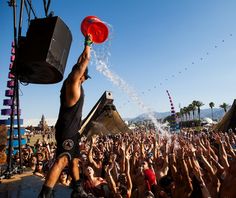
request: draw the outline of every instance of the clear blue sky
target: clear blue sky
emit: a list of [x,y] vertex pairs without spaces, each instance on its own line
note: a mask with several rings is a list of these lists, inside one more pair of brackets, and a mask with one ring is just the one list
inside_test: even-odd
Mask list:
[[[52,0],[50,10],[53,10],[56,16],[60,16],[69,27],[73,35],[73,39],[64,76],[66,77],[82,50],[84,37],[80,31],[80,24],[84,17],[91,15],[95,15],[112,26],[112,32],[110,36],[109,61],[109,68],[124,80],[135,92],[146,106],[158,112],[171,111],[166,89],[168,89],[172,97],[176,110],[179,111],[179,105],[186,106],[194,100],[200,100],[206,105],[202,108],[208,108],[209,102],[214,102],[217,107],[224,102],[231,104],[236,97],[234,87],[236,80],[236,1],[232,0],[223,1],[217,0],[200,0],[196,1],[190,0],[173,1],[169,0],[129,0],[109,1],[105,0],[93,1],[80,0],[60,1]],[[40,118],[43,113],[46,118],[56,118],[59,110],[59,92],[62,82],[56,84],[46,85],[38,85],[32,84],[20,87],[20,103],[22,111],[22,119]],[[134,117],[145,112],[119,88],[114,85],[104,76],[96,70],[96,65],[92,63],[89,67],[92,79],[87,81],[84,86],[86,96],[83,114],[87,114],[105,90],[113,91],[114,103],[123,118]],[[10,58],[11,42],[13,38],[13,21],[12,10],[4,0],[0,2],[0,25],[1,29],[0,38],[0,108],[6,108],[2,104],[7,86]],[[37,17],[44,17],[43,6],[43,1],[33,0],[33,4],[36,11]],[[27,24],[26,14],[24,11],[23,28],[22,36],[26,34]],[[18,10],[21,2],[17,0]]]

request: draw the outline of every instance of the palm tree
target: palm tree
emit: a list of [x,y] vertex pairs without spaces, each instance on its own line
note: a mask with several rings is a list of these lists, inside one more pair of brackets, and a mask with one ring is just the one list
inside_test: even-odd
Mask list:
[[191,115],[192,107],[190,103],[187,107],[188,112],[189,120],[191,120]]
[[[177,122],[176,126],[177,125],[178,125],[181,132],[182,117],[181,113],[181,109],[180,108],[180,112],[176,112]],[[179,121],[179,119],[180,119],[180,120]]]
[[209,105],[211,109],[211,113],[212,119],[213,121],[213,107],[215,106],[214,102],[210,102]]
[[183,108],[180,108],[180,113],[179,111],[180,115],[181,121],[182,122],[184,118],[184,113]]
[[180,108],[180,113],[179,111],[180,115],[180,120],[181,118],[180,127],[180,131],[181,129],[183,124],[184,118],[184,113],[183,108]]
[[230,106],[224,102],[224,103],[219,106],[221,108],[223,108],[225,113],[227,112],[227,108]]
[[180,112],[176,112],[176,116],[177,118],[181,118],[181,113]]
[[183,112],[185,116],[185,117],[186,122],[188,117],[186,116],[188,115],[187,111],[187,107],[183,107]]
[[201,101],[196,101],[196,105],[198,112],[198,118],[200,122],[200,107],[204,105]]
[[191,120],[191,116],[190,118],[191,114],[191,107],[188,106],[187,109],[188,120]]
[[193,119],[195,119],[195,111],[197,106],[196,105],[197,101],[193,100],[195,101],[192,101],[192,107],[193,115]]
[[[189,119],[191,119],[190,116],[190,112],[193,111],[193,105],[191,104],[189,104],[187,108],[189,112],[188,115],[189,113]],[[193,116],[194,117],[194,113]],[[195,118],[193,118],[193,119],[194,119]]]

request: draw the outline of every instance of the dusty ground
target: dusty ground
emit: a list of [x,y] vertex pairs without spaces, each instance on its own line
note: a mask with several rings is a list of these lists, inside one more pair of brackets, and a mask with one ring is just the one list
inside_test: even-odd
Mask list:
[[[44,180],[43,178],[36,176],[32,174],[32,171],[25,171],[21,174],[16,174],[11,177],[11,179],[4,179],[0,180],[0,198],[37,198],[43,184]],[[57,198],[70,198],[70,195],[72,190],[68,187],[66,187],[60,184],[59,184],[55,187],[54,192],[54,197]],[[39,138],[42,142],[42,135],[35,135],[35,136],[31,138],[30,145],[34,145],[34,144]],[[55,141],[54,137],[52,141]]]
[[[10,179],[5,179],[1,180],[0,189],[0,197],[3,198],[37,198],[38,195],[41,189],[42,185],[44,181],[43,179],[39,177],[34,175],[30,172],[23,172],[25,173],[15,175]],[[55,188],[54,194],[55,198],[70,198],[71,190],[69,187],[66,187],[60,184],[58,184]]]

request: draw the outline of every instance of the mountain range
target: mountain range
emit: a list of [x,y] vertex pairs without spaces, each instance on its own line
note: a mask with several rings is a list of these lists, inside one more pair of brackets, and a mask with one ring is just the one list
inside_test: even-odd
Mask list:
[[[147,113],[143,113],[145,114],[141,114],[136,117],[132,118],[123,118],[123,120],[127,121],[136,122],[150,119]],[[213,118],[214,120],[218,120],[223,117],[224,113],[224,110],[221,108],[213,108]],[[24,122],[24,126],[36,126],[39,124],[40,120],[41,119],[25,119]],[[169,112],[152,112],[152,116],[153,114],[156,119],[163,119],[172,114]],[[211,109],[209,108],[207,109],[201,109],[200,115],[202,119],[207,117],[211,118]],[[46,118],[46,121],[49,126],[54,126],[56,122],[57,119],[55,118]],[[195,111],[195,115],[197,118],[197,111]],[[192,116],[192,111],[191,113],[191,118]]]
[[[145,120],[150,119],[148,113],[143,113],[145,114],[141,114],[134,118],[125,118],[124,120],[135,122],[141,121]],[[222,118],[224,114],[224,110],[221,108],[213,108],[213,120],[218,120]],[[152,116],[153,114],[156,119],[163,119],[172,114],[169,112],[152,112]],[[210,108],[206,109],[201,109],[200,113],[200,117],[203,118],[209,117],[210,118],[212,117],[211,110]],[[195,112],[195,117],[197,117],[197,109]],[[192,116],[192,111],[191,113],[191,118]]]

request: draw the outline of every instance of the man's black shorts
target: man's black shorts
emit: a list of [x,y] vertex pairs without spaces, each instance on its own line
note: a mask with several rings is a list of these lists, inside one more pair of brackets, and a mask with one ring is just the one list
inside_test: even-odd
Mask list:
[[65,154],[66,156],[67,154],[70,160],[74,158],[78,158],[80,154],[79,147],[80,134],[78,133],[77,133],[73,136],[69,138],[62,139],[60,135],[60,133],[56,133],[57,148],[56,152],[56,156],[57,158]]

